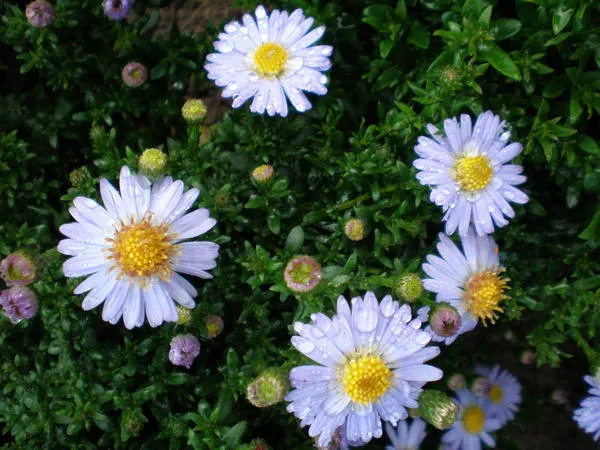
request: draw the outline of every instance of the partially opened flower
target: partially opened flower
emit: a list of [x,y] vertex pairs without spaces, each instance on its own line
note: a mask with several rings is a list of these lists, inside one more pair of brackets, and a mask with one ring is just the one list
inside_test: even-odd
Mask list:
[[457,400],[461,408],[459,419],[454,424],[442,437],[442,442],[448,450],[480,450],[482,447],[482,442],[491,447],[495,447],[495,442],[490,433],[498,430],[501,426],[500,421],[492,417],[488,407],[489,403],[485,397],[477,397],[470,391],[465,389],[457,393]]
[[491,368],[478,365],[475,370],[477,374],[486,379],[489,384],[489,388],[487,394],[490,404],[488,409],[491,415],[499,420],[502,426],[513,419],[521,401],[521,386],[518,380],[512,374],[507,371],[502,369],[497,365]]
[[574,412],[573,417],[581,429],[588,433],[593,435],[593,439],[597,441],[600,439],[600,384],[597,378],[588,375],[583,378],[590,386],[587,397],[582,401],[579,408]]
[[426,422],[420,419],[414,419],[410,425],[404,420],[399,422],[396,428],[392,427],[389,423],[385,423],[386,432],[390,440],[392,445],[387,445],[385,450],[418,450],[426,435],[425,429],[427,425]]
[[421,323],[418,319],[413,319],[408,305],[400,305],[388,295],[379,303],[374,294],[368,291],[363,299],[359,297],[353,298],[351,308],[344,297],[340,296],[337,303],[337,314],[330,318],[320,313],[312,315],[312,324],[295,323],[294,327],[299,336],[291,337],[295,348],[318,364],[295,367],[290,373],[290,380],[294,390],[287,395],[286,400],[290,401],[288,411],[294,413],[301,421],[301,426],[310,426],[308,432],[311,437],[319,436],[318,445],[325,446],[331,441],[337,429],[341,426],[350,442],[366,443],[382,435],[382,420],[390,422],[394,425],[408,416],[406,408],[418,408],[417,400],[424,383],[441,379],[442,371],[424,363],[439,354],[439,347],[426,347],[432,337],[420,329]]
[[26,7],[25,15],[27,19],[30,24],[37,28],[44,28],[48,26],[54,19],[55,15],[54,10],[51,4],[44,0],[35,0]]
[[25,319],[30,319],[34,317],[38,311],[38,307],[39,307],[36,295],[27,287],[19,286],[0,291],[0,305],[4,310],[7,316],[12,323],[17,323]]
[[141,63],[133,61],[135,62],[130,62],[123,67],[122,72],[122,79],[125,85],[135,88],[140,86],[146,82],[147,76],[147,70],[145,66]]
[[102,4],[104,11],[105,15],[114,20],[122,20],[127,16],[133,5],[134,0],[104,0]]
[[36,266],[33,260],[28,256],[21,252],[15,252],[10,254],[0,262],[0,276],[8,286],[25,286],[30,284],[35,280],[36,274]]
[[222,97],[233,98],[233,107],[237,108],[253,97],[250,107],[251,112],[262,114],[266,111],[269,116],[278,114],[284,117],[288,114],[287,100],[300,112],[308,111],[312,106],[302,91],[323,95],[327,92],[327,77],[321,73],[331,67],[330,57],[333,50],[331,46],[324,45],[312,46],[324,34],[325,26],[318,27],[309,32],[315,19],[305,17],[302,10],[298,9],[289,15],[286,11],[273,10],[269,15],[263,6],[258,6],[255,12],[255,18],[248,14],[244,15],[241,22],[234,21],[227,24],[214,45],[217,53],[208,54],[206,68],[209,79],[214,80],[216,85],[225,88],[222,93]]
[[489,111],[479,115],[473,127],[470,116],[462,114],[459,122],[456,118],[444,120],[445,136],[440,135],[437,128],[428,124],[428,130],[432,138],[420,136],[414,150],[421,158],[414,161],[413,165],[420,171],[416,176],[422,184],[432,186],[431,201],[442,208],[445,214],[443,219],[446,223],[446,234],[451,235],[458,229],[461,236],[465,236],[472,224],[479,235],[492,233],[495,227],[504,227],[508,222],[507,218],[513,218],[515,214],[509,202],[523,204],[528,201],[528,196],[514,186],[524,183],[526,179],[521,173],[523,169],[520,165],[507,164],[522,151],[522,145],[518,143],[507,144],[511,133],[505,130],[505,123],[496,115]]
[[196,337],[190,334],[185,335],[180,335],[176,336],[172,339],[170,344],[169,359],[173,365],[183,366],[189,369],[198,355],[200,354],[200,342]]
[[90,310],[104,302],[102,319],[115,325],[122,317],[126,328],[142,326],[146,317],[153,328],[166,321],[175,322],[179,319],[175,303],[194,309],[197,292],[190,282],[181,276],[178,272],[207,279],[213,277],[207,271],[215,267],[220,246],[211,242],[183,242],[209,231],[216,223],[207,209],[202,208],[186,214],[198,196],[200,191],[194,188],[184,192],[184,183],[165,176],[153,184],[145,177],[131,173],[128,167],[122,167],[120,175],[120,193],[105,179],[100,180],[100,191],[105,207],[88,198],[76,197],[70,212],[77,222],[62,225],[59,231],[69,238],[61,241],[57,247],[60,252],[71,257],[62,266],[66,277],[90,276],[75,288],[74,294],[88,293],[82,303],[83,310]]
[[463,323],[473,320],[480,320],[485,324],[486,319],[494,323],[498,313],[504,310],[498,305],[507,297],[505,293],[509,279],[501,276],[505,269],[499,265],[498,248],[494,240],[488,236],[478,236],[472,229],[462,240],[463,253],[446,235],[440,233],[437,248],[441,256],[429,255],[422,268],[431,278],[424,280],[424,287],[428,290],[435,293],[437,302],[447,302],[456,308],[461,315]]

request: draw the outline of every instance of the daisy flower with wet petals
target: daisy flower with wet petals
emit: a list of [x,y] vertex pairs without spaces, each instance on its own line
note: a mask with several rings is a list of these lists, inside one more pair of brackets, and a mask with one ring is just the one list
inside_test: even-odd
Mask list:
[[500,302],[507,298],[505,292],[508,288],[507,284],[510,280],[503,276],[504,268],[499,265],[498,247],[493,239],[487,235],[479,236],[472,229],[462,240],[463,253],[445,234],[440,233],[437,248],[441,256],[427,255],[427,262],[422,265],[423,270],[430,278],[422,280],[424,287],[429,291],[435,293],[437,302],[446,302],[453,306],[461,315],[463,324],[473,320],[481,320],[485,326],[487,320],[494,324],[498,312],[503,312]]
[[486,379],[489,384],[489,389],[487,393],[487,397],[490,402],[489,411],[491,415],[499,420],[502,426],[514,418],[516,412],[521,401],[521,386],[517,378],[507,371],[497,365],[491,368],[482,366],[475,367],[475,372]]
[[523,151],[520,143],[507,143],[511,133],[505,130],[505,123],[498,116],[489,111],[479,115],[473,127],[470,116],[462,114],[459,120],[455,118],[444,120],[445,136],[440,135],[437,128],[430,124],[428,130],[431,137],[420,136],[414,151],[421,157],[413,162],[414,167],[420,171],[416,176],[422,184],[432,186],[431,201],[442,208],[445,214],[443,218],[446,223],[446,234],[451,235],[458,229],[460,235],[465,237],[471,224],[480,235],[493,233],[495,227],[504,227],[515,214],[509,203],[525,204],[528,200],[528,196],[514,186],[524,183],[527,178],[521,174],[523,167],[507,163]]
[[588,433],[593,435],[593,439],[597,442],[600,438],[600,383],[597,377],[586,375],[583,379],[590,385],[588,395],[582,402],[577,410],[575,410],[573,417],[581,429]]
[[69,238],[59,242],[58,251],[71,257],[62,266],[66,277],[88,277],[73,290],[75,294],[87,293],[82,304],[83,310],[90,310],[104,302],[102,319],[115,325],[122,318],[127,329],[142,326],[146,317],[152,328],[166,321],[175,323],[178,319],[175,302],[186,308],[194,308],[197,291],[179,272],[207,279],[213,277],[207,271],[215,267],[220,246],[211,242],[183,242],[209,231],[217,222],[209,216],[209,210],[202,208],[186,214],[199,195],[199,190],[194,188],[184,192],[184,183],[165,176],[153,184],[144,176],[131,173],[128,167],[122,167],[120,175],[120,193],[105,179],[100,180],[100,193],[105,207],[86,197],[76,197],[69,211],[77,222],[61,225],[60,232]]
[[308,92],[323,95],[327,92],[327,77],[322,73],[331,67],[330,57],[334,48],[324,45],[312,46],[324,33],[325,27],[321,26],[309,31],[315,19],[305,17],[302,10],[298,9],[291,13],[274,9],[269,15],[263,6],[258,6],[255,12],[255,18],[248,14],[244,15],[241,22],[234,21],[227,24],[214,45],[217,53],[208,54],[206,67],[208,78],[214,81],[216,85],[225,88],[222,93],[222,97],[234,99],[232,105],[236,109],[252,98],[250,110],[261,115],[266,111],[269,116],[278,114],[284,117],[288,114],[288,99],[298,112],[308,111],[312,105],[303,93]]
[[420,330],[421,321],[413,319],[409,305],[401,305],[387,295],[380,303],[370,291],[363,297],[353,298],[351,307],[342,295],[337,300],[337,314],[330,318],[320,313],[312,315],[312,324],[295,323],[294,328],[298,335],[291,338],[295,348],[318,364],[295,367],[290,373],[290,382],[294,389],[285,398],[289,402],[288,411],[295,414],[301,421],[301,426],[309,426],[308,434],[312,437],[318,436],[318,445],[325,446],[331,441],[337,429],[341,427],[350,442],[360,442],[364,444],[382,435],[382,419],[394,425],[408,416],[406,408],[418,408],[417,400],[426,382],[439,380],[443,374],[441,370],[423,363],[440,354],[439,348],[427,346],[431,339],[430,334]]

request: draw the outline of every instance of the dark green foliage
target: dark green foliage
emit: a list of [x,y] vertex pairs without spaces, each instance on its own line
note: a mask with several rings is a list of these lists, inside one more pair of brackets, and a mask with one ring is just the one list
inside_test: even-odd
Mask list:
[[[311,98],[313,110],[284,119],[253,116],[246,109],[230,110],[214,126],[210,140],[198,145],[198,128],[187,127],[179,112],[186,96],[206,97],[217,92],[201,68],[222,24],[215,23],[200,35],[181,35],[174,27],[165,38],[151,38],[159,19],[158,9],[169,1],[137,0],[132,23],[111,21],[103,15],[100,0],[58,0],[55,21],[45,30],[28,26],[22,2],[0,2],[0,208],[2,212],[0,256],[21,248],[37,253],[41,276],[33,286],[41,305],[37,318],[15,325],[1,319],[0,423],[6,448],[158,448],[235,449],[261,437],[276,449],[310,449],[310,439],[282,404],[259,411],[244,399],[247,384],[268,366],[292,367],[304,361],[289,344],[293,321],[307,321],[316,310],[331,313],[338,295],[389,294],[402,273],[417,272],[426,254],[433,250],[442,214],[415,178],[413,145],[427,123],[439,124],[447,117],[491,109],[509,123],[513,140],[521,142],[530,203],[517,209],[517,218],[496,234],[511,283],[511,297],[498,324],[461,338],[433,362],[446,370],[470,374],[473,362],[516,364],[520,348],[495,339],[509,328],[521,336],[521,348],[533,347],[539,365],[571,364],[570,383],[600,366],[597,334],[600,329],[600,154],[598,122],[600,111],[600,3],[589,0],[378,0],[296,0],[273,5],[288,10],[299,7],[328,29],[322,41],[335,47],[328,96]],[[55,250],[59,225],[68,221],[68,203],[79,194],[99,199],[97,180],[103,176],[114,182],[123,163],[137,170],[137,157],[146,147],[160,147],[169,154],[168,173],[203,192],[198,204],[209,208],[219,224],[206,238],[222,245],[214,280],[195,282],[200,294],[190,324],[128,330],[102,322],[99,311],[84,312],[72,291],[77,283],[62,276],[63,257]],[[313,255],[323,266],[324,280],[314,292],[296,298],[285,286],[282,273],[287,261],[297,254]],[[534,448],[520,439],[536,416],[543,393],[533,382],[525,392],[524,412],[500,440],[500,448]],[[189,371],[168,362],[169,339],[184,331],[202,339],[202,353]],[[129,61],[140,61],[149,68],[149,80],[136,90],[121,82],[121,68]],[[357,243],[345,238],[343,225],[350,217],[364,220],[367,238]],[[275,168],[274,182],[259,186],[250,179],[252,169],[267,162]],[[223,317],[226,329],[218,338],[208,340],[204,320],[210,313]],[[257,1],[240,0],[243,10],[253,10]],[[418,305],[432,301],[425,294]],[[382,440],[368,448],[382,448]]]

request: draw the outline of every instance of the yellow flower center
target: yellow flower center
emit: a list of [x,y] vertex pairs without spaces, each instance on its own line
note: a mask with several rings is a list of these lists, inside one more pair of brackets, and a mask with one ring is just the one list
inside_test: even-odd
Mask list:
[[463,417],[462,416],[463,425],[467,433],[474,434],[479,434],[483,430],[485,422],[485,414],[483,410],[479,407],[473,405],[468,407],[464,410]]
[[115,239],[109,239],[113,244],[111,250],[111,258],[115,260],[121,272],[130,277],[143,277],[158,276],[164,279],[172,273],[170,260],[177,250],[178,246],[170,243],[174,236],[168,235],[168,224],[152,225],[147,216],[142,221],[123,226],[117,233]]
[[254,53],[253,60],[256,73],[264,78],[273,78],[282,74],[288,59],[288,52],[282,45],[269,42],[261,45]]
[[508,298],[503,292],[508,289],[507,283],[510,279],[501,277],[500,273],[505,270],[502,268],[498,270],[486,270],[475,274],[466,282],[466,293],[464,299],[467,309],[475,319],[481,319],[484,325],[486,320],[490,320],[491,324],[495,322],[496,314],[497,311],[501,312],[504,310],[498,305],[502,300]]
[[342,382],[344,390],[353,402],[364,404],[372,403],[384,394],[391,386],[393,373],[379,356],[371,355],[366,356],[360,356],[350,360],[344,365]]
[[504,396],[502,388],[498,385],[492,385],[494,386],[490,389],[489,396],[489,397],[492,402],[492,403],[496,404],[500,403],[503,399]]
[[478,155],[476,156],[463,156],[458,159],[454,166],[454,174],[457,182],[462,190],[468,192],[472,192],[480,190],[486,187],[491,180],[493,174],[493,170],[489,162],[488,158],[482,155]]

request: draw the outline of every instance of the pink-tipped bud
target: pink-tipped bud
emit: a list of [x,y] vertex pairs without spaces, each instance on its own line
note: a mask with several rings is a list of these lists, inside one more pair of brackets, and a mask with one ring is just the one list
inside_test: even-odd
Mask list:
[[478,377],[478,378],[474,380],[472,384],[471,389],[474,394],[479,397],[487,396],[492,388],[491,383],[486,378],[482,377]]
[[447,385],[449,389],[455,392],[457,392],[461,390],[466,386],[466,382],[465,378],[462,374],[458,373],[451,375],[447,382]]
[[122,70],[122,79],[125,84],[130,87],[135,88],[140,86],[146,82],[147,76],[147,71],[146,67],[142,64],[138,62],[131,62],[126,64]]
[[431,311],[429,317],[429,323],[433,332],[437,335],[445,338],[455,336],[461,328],[461,319],[460,315],[456,309],[447,303],[441,303],[434,306]]
[[525,365],[529,365],[533,363],[535,361],[535,357],[536,357],[534,352],[530,350],[526,350],[521,353],[520,359],[521,363]]
[[34,293],[26,287],[14,287],[0,292],[0,304],[8,317],[12,323],[17,323],[25,319],[30,319],[34,317],[38,310],[38,302]]
[[302,255],[294,258],[288,263],[284,271],[284,279],[287,286],[291,291],[298,293],[306,293],[311,291],[320,283],[322,276],[321,266],[319,264],[314,258],[306,255]]
[[212,339],[220,335],[224,327],[224,323],[222,318],[216,315],[208,315],[205,320],[205,324],[207,331],[208,338]]
[[51,4],[44,0],[36,0],[28,5],[26,8],[25,14],[28,21],[31,25],[37,28],[44,28],[48,26],[54,19],[55,15],[54,10]]
[[32,259],[20,252],[16,252],[10,254],[0,262],[0,276],[8,286],[25,286],[33,282],[36,276],[36,267]]

